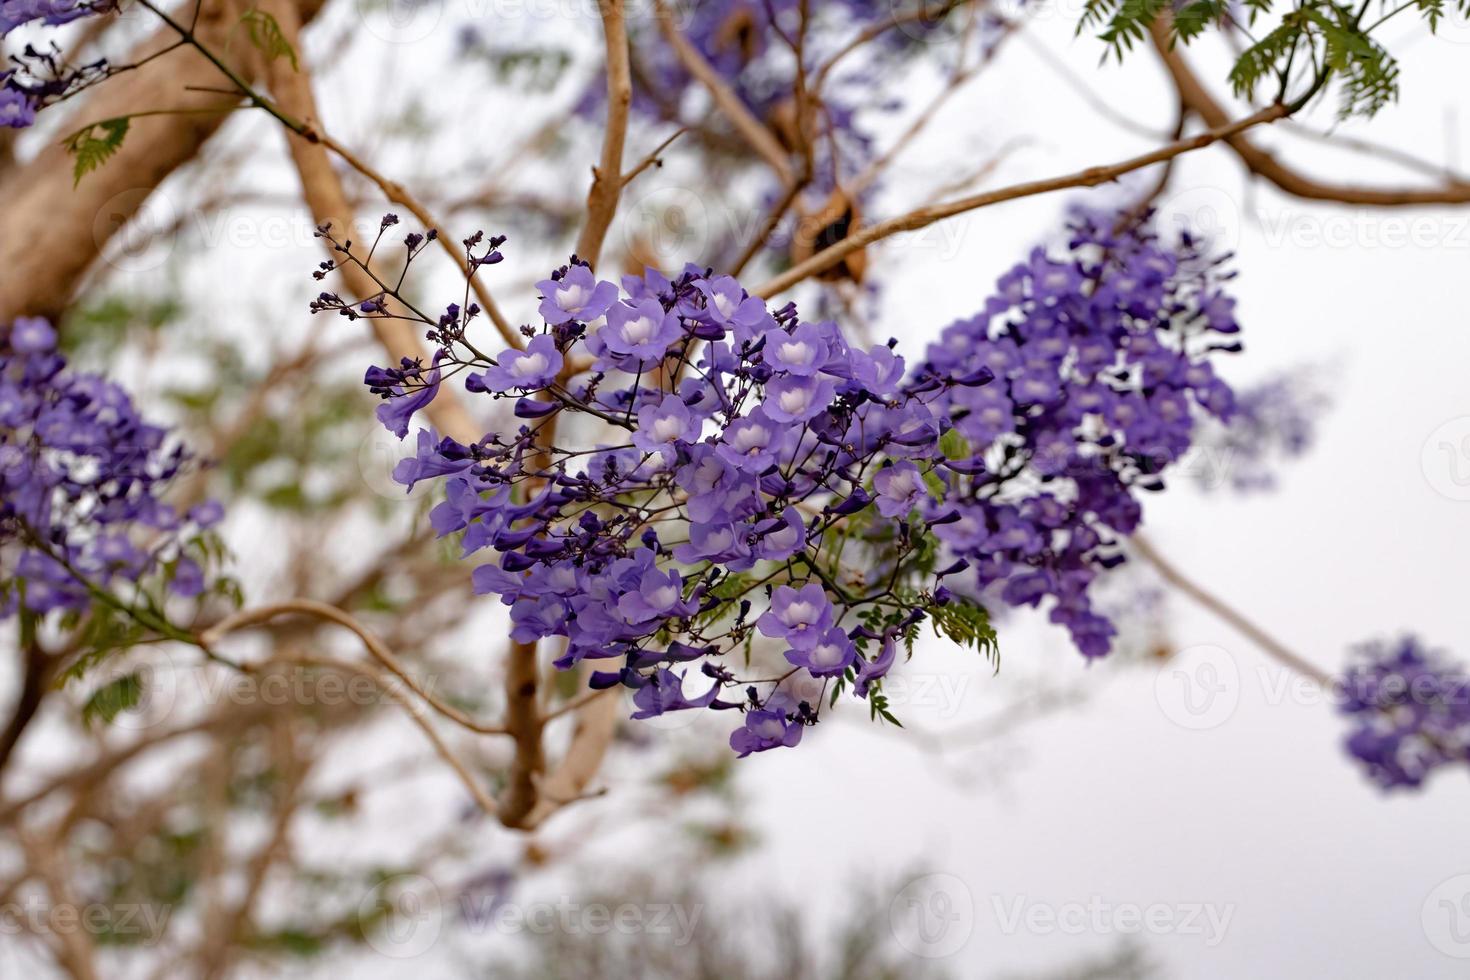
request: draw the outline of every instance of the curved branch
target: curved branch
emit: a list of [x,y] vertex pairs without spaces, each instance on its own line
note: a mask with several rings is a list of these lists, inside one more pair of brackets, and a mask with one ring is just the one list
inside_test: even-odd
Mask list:
[[1130,539],[1132,549],[1142,558],[1154,567],[1163,579],[1244,635],[1265,652],[1292,670],[1324,686],[1331,684],[1333,679],[1330,674],[1296,654],[1238,611],[1193,581],[1167,560],[1141,535],[1135,535]]
[[902,232],[917,230],[949,217],[998,203],[1075,187],[1089,187],[1113,181],[1125,174],[1201,148],[1257,125],[1272,122],[1290,114],[1289,108],[1281,104],[1274,104],[1238,121],[1219,126],[1112,165],[1091,167],[1071,174],[1014,185],[919,209],[860,229],[753,290],[754,295],[769,298],[812,276],[830,269],[850,254],[872,243]]
[[331,622],[344,627],[356,635],[370,654],[392,674],[439,713],[467,730],[480,734],[507,734],[506,727],[483,724],[436,697],[416,681],[387,646],[351,615],[333,606],[314,600],[296,599],[238,612],[221,620],[198,636],[197,641],[202,649],[209,651],[222,639],[231,633],[268,622],[283,615],[297,614]]
[[[1284,192],[1300,198],[1371,207],[1391,207],[1425,205],[1448,205],[1470,203],[1470,184],[1451,182],[1439,187],[1417,188],[1378,188],[1327,183],[1305,175],[1280,162],[1272,154],[1253,143],[1243,132],[1237,131],[1225,137],[1225,141],[1250,172],[1268,181]],[[1227,113],[1185,61],[1183,54],[1169,39],[1167,22],[1161,17],[1151,28],[1154,47],[1179,93],[1182,102],[1208,126],[1217,127],[1229,118]]]

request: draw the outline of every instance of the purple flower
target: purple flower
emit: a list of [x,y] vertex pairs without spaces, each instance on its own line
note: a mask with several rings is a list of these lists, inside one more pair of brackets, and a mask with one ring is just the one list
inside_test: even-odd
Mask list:
[[625,593],[618,599],[617,609],[629,626],[640,627],[657,620],[692,616],[697,610],[697,604],[682,598],[683,579],[677,571],[671,570],[665,572],[649,567],[637,580],[635,590]]
[[409,423],[415,413],[433,401],[437,394],[440,381],[440,371],[438,365],[444,352],[440,351],[435,356],[433,366],[426,375],[417,369],[404,372],[406,381],[410,380],[417,381],[415,385],[399,384],[391,387],[385,399],[376,409],[376,416],[381,423],[401,440],[406,437]]
[[840,676],[857,657],[856,647],[842,629],[835,627],[826,632],[817,643],[807,650],[792,649],[786,652],[786,659],[795,666],[804,668],[815,677],[829,677]]
[[646,368],[661,361],[670,347],[683,333],[679,319],[675,314],[666,312],[658,300],[648,299],[637,304],[617,303],[607,311],[607,324],[599,331],[598,337],[609,352],[637,367]]
[[539,310],[540,314],[548,324],[557,325],[573,320],[587,322],[602,316],[617,299],[618,289],[612,282],[596,281],[590,269],[582,265],[571,265],[561,280],[548,279],[537,283],[537,288],[543,297]]
[[780,517],[764,522],[757,527],[756,555],[763,560],[783,561],[805,548],[806,538],[805,526],[796,507],[787,507]]
[[885,639],[878,657],[871,661],[864,659],[860,660],[854,685],[854,692],[860,697],[866,697],[873,682],[881,679],[888,674],[896,660],[896,641],[890,637]]
[[917,466],[906,460],[878,470],[874,477],[875,500],[880,514],[892,518],[907,518],[910,512],[921,505],[928,497],[923,475]]
[[0,127],[19,129],[31,126],[35,121],[36,106],[32,97],[26,93],[14,88],[0,86]]
[[803,323],[790,332],[778,329],[768,330],[764,335],[763,359],[766,364],[776,371],[803,377],[815,375],[826,365],[829,349],[825,331],[812,323]]
[[749,710],[745,715],[743,727],[735,730],[730,737],[730,745],[741,759],[753,753],[779,747],[794,747],[800,742],[804,726],[790,715],[786,709],[789,699],[773,697],[766,708]]
[[565,602],[557,597],[543,595],[539,596],[527,596],[516,600],[511,608],[512,629],[509,637],[516,642],[528,645],[543,637],[566,634],[567,610]]
[[698,439],[702,428],[701,420],[693,416],[688,407],[679,396],[671,394],[666,396],[657,404],[646,405],[638,412],[638,429],[633,435],[633,444],[646,452],[671,447],[677,442],[689,443]]
[[1358,661],[1339,681],[1343,697],[1339,710],[1351,717],[1355,726],[1345,746],[1383,789],[1418,788],[1434,770],[1470,762],[1470,676],[1458,665],[1449,663],[1442,655],[1426,650],[1419,638],[1408,636],[1394,643],[1373,642],[1360,647],[1356,654]]
[[770,607],[757,621],[758,630],[765,636],[786,641],[797,651],[809,651],[822,641],[827,631],[832,627],[834,616],[833,610],[822,586],[817,583],[809,583],[798,589],[783,585],[773,591]]
[[50,352],[55,349],[57,338],[56,332],[45,319],[34,317],[18,317],[12,325],[9,340],[11,348],[18,354],[34,354]]
[[712,322],[728,328],[734,332],[737,343],[744,343],[754,339],[757,329],[770,320],[763,300],[757,297],[750,297],[733,277],[721,276],[711,280],[699,280],[694,284],[705,296],[705,314]]
[[632,720],[640,720],[655,717],[670,711],[709,707],[715,700],[720,688],[718,681],[704,694],[691,699],[683,693],[682,686],[685,675],[677,675],[667,668],[659,668],[637,692],[634,696],[634,704],[639,709],[631,715]]
[[718,448],[719,455],[731,465],[747,472],[758,475],[775,466],[783,441],[784,430],[775,423],[760,406],[747,416],[734,420],[725,430]]
[[531,339],[524,350],[508,349],[498,356],[497,364],[484,371],[479,377],[488,390],[504,393],[515,390],[528,391],[542,389],[553,383],[563,368],[564,358],[556,346],[555,338],[550,334],[540,334]]
[[753,566],[754,559],[743,532],[747,530],[744,526],[731,523],[712,524],[689,524],[689,541],[675,546],[674,559],[686,564],[695,564],[702,561],[711,561],[722,565],[732,571],[740,571]]
[[447,437],[440,440],[434,430],[419,429],[417,435],[415,455],[401,460],[395,465],[392,475],[394,481],[404,485],[410,492],[417,482],[462,471],[469,467],[471,460],[462,446]]
[[772,421],[780,423],[799,423],[809,421],[829,408],[835,396],[835,386],[831,380],[804,376],[791,375],[773,379],[766,387],[766,397],[761,406],[765,413]]
[[[202,594],[208,586],[206,571],[193,556],[205,552],[193,534],[221,517],[218,504],[202,504],[184,518],[162,499],[192,459],[182,446],[170,443],[166,429],[146,423],[123,388],[99,376],[69,370],[64,356],[55,351],[56,332],[44,319],[22,318],[0,328],[0,554],[5,554],[0,619],[15,614],[23,598],[26,609],[39,615],[58,610],[82,612],[92,603],[96,590],[107,590],[120,581],[150,597],[157,587],[188,598]],[[147,539],[146,549],[133,543]]]
[[688,495],[688,514],[695,523],[712,523],[729,522],[750,516],[759,510],[760,504],[756,482],[751,476],[727,461],[723,449],[701,444],[692,448],[690,463],[677,470],[676,479]]

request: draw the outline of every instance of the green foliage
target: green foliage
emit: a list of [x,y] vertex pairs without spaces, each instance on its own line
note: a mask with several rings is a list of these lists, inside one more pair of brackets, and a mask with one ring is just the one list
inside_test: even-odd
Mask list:
[[74,187],[87,174],[99,168],[119,150],[127,134],[131,118],[124,116],[90,124],[72,133],[63,140],[63,146],[74,158]]
[[111,724],[118,714],[136,707],[141,703],[145,688],[144,676],[137,671],[131,671],[100,686],[89,696],[82,709],[82,720],[86,725]]
[[1086,0],[1077,32],[1095,28],[1098,37],[1108,48],[1110,53],[1120,62],[1126,52],[1131,50],[1135,42],[1143,40],[1152,24],[1159,14],[1168,8],[1168,0]]
[[881,689],[881,682],[874,681],[870,687],[867,698],[870,709],[870,720],[882,720],[901,728],[903,727],[902,723],[891,713],[886,696]]
[[[1470,17],[1470,0],[1416,0],[1396,6],[1384,3],[1384,14],[1364,26],[1368,3],[1356,8],[1334,0],[1295,0],[1276,25],[1259,38],[1251,37],[1248,28],[1274,11],[1276,0],[1246,0],[1243,6],[1245,24],[1241,23],[1240,11],[1221,0],[1191,0],[1169,14],[1170,4],[1162,0],[1086,0],[1077,31],[1092,30],[1107,47],[1104,57],[1122,59],[1162,16],[1169,16],[1169,43],[1190,43],[1213,25],[1228,22],[1251,40],[1232,68],[1228,78],[1237,97],[1252,98],[1263,85],[1275,83],[1275,100],[1298,106],[1333,82],[1339,88],[1339,118],[1370,117],[1398,98],[1400,70],[1394,57],[1370,34],[1402,11],[1418,11],[1433,32],[1449,11]],[[1293,71],[1309,67],[1311,72]]]
[[989,620],[988,611],[982,606],[965,596],[953,595],[945,605],[932,605],[929,610],[936,635],[944,636],[964,646],[980,652],[999,669],[1000,653],[997,635]]
[[294,71],[300,71],[296,52],[285,36],[279,23],[274,16],[267,12],[252,8],[241,15],[239,23],[245,27],[250,43],[270,61],[285,57]]
[[1324,63],[1342,79],[1342,100],[1339,113],[1342,118],[1358,115],[1371,116],[1397,97],[1399,69],[1396,60],[1380,45],[1359,28],[1357,19],[1346,6],[1334,4],[1327,8],[1331,15],[1313,7],[1303,8],[1303,14],[1319,31],[1324,41]]

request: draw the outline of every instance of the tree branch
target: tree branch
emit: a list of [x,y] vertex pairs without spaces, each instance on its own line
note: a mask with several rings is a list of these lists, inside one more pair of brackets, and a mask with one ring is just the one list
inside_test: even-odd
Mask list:
[[812,276],[830,269],[850,254],[872,243],[899,233],[919,229],[949,217],[995,204],[1073,187],[1089,187],[1113,181],[1125,174],[1204,147],[1246,129],[1285,117],[1291,112],[1285,105],[1274,104],[1238,121],[1217,127],[1112,165],[1091,167],[1071,174],[1014,185],[919,209],[860,229],[753,290],[754,295],[769,298]]
[[594,179],[588,195],[586,220],[576,247],[576,254],[595,268],[598,261],[606,234],[616,212],[623,184],[622,163],[632,95],[630,61],[623,0],[604,0],[599,5],[602,15],[606,47],[607,113],[600,163],[594,169]]

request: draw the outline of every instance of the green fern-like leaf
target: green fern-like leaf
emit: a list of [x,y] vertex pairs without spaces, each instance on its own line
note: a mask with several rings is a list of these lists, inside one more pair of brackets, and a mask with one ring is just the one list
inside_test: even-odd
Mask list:
[[1301,25],[1295,19],[1284,22],[1256,43],[1245,50],[1227,76],[1237,97],[1250,98],[1264,77],[1280,74],[1303,35]]
[[74,186],[78,185],[83,177],[100,167],[119,150],[127,134],[130,123],[130,117],[118,117],[91,124],[69,135],[63,142],[63,146],[74,158]]
[[1150,26],[1161,13],[1169,7],[1169,0],[1124,0],[1117,7],[1106,27],[1099,33],[1099,37],[1109,48],[1114,57],[1120,62],[1127,51],[1131,50],[1134,44],[1144,39]]
[[936,634],[946,637],[965,647],[974,649],[986,656],[998,671],[1000,653],[997,634],[990,622],[988,612],[984,607],[966,597],[955,595],[946,604],[933,606],[930,611]]
[[144,677],[135,670],[116,678],[103,685],[93,692],[84,704],[82,710],[82,719],[85,724],[110,724],[121,712],[137,707],[141,702],[144,691]]
[[1304,13],[1320,31],[1325,43],[1324,60],[1329,69],[1341,78],[1342,92],[1339,114],[1341,118],[1359,115],[1371,117],[1397,98],[1399,70],[1397,62],[1386,50],[1358,27],[1351,11],[1347,7],[1333,6],[1331,18],[1319,9],[1305,8]]
[[285,36],[280,24],[272,14],[253,8],[241,15],[240,22],[245,28],[251,44],[270,61],[285,57],[289,62],[293,70],[300,71],[296,52]]

